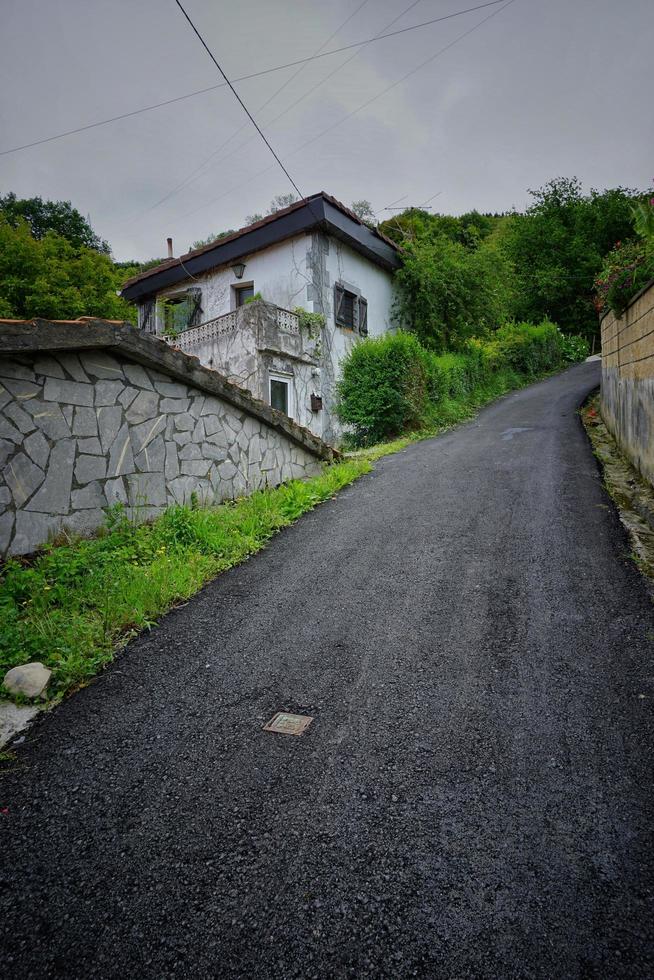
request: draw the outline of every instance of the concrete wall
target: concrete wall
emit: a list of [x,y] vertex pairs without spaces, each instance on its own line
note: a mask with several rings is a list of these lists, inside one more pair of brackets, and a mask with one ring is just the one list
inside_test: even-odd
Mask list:
[[618,318],[611,311],[601,320],[602,359],[601,414],[609,430],[613,435],[621,449],[648,481],[654,484],[654,281],[636,296],[622,316]]
[[86,534],[104,523],[104,507],[121,500],[138,518],[151,518],[173,503],[188,502],[192,493],[208,504],[246,494],[260,487],[319,473],[322,461],[334,458],[331,450],[308,432],[224,380],[218,373],[200,367],[196,359],[170,349],[165,343],[124,324],[63,324],[38,322],[9,325],[0,321],[0,554],[29,554],[63,528]]
[[[156,298],[173,296],[191,286],[202,291],[202,322],[227,314],[235,308],[235,287],[249,282],[266,302],[290,311],[297,307],[325,315],[325,328],[320,339],[318,362],[320,377],[303,372],[297,362],[293,372],[304,391],[296,399],[296,420],[328,442],[337,441],[342,430],[334,414],[336,387],[343,358],[360,337],[354,332],[336,325],[334,319],[334,283],[339,282],[368,301],[368,335],[378,336],[390,329],[394,296],[392,273],[382,268],[333,236],[320,233],[299,235],[253,254],[247,258],[242,279],[238,280],[230,267],[218,267],[193,280],[161,291]],[[229,375],[239,384],[254,385],[250,390],[266,402],[268,398],[266,377],[267,365],[246,362],[252,346],[246,336],[226,336],[223,345],[207,345],[192,350],[203,362]],[[323,397],[324,408],[318,415],[310,412],[308,398],[312,392]],[[282,362],[272,369],[282,373],[286,370]],[[156,329],[161,334],[164,326],[160,316]],[[249,381],[243,381],[243,370],[251,376]]]

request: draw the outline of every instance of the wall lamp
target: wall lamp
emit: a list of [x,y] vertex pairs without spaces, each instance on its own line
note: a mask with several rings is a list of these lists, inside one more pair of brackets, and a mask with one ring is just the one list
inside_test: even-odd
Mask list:
[[243,276],[245,269],[245,263],[239,262],[232,265],[231,268],[236,278],[240,280]]

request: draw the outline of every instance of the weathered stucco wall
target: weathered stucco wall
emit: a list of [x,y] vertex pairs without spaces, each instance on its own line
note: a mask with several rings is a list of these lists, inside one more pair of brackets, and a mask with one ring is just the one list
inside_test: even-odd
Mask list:
[[0,554],[29,554],[62,529],[86,533],[105,522],[103,508],[121,500],[139,519],[151,518],[171,504],[188,502],[193,492],[204,503],[220,502],[266,486],[319,473],[322,461],[334,458],[331,450],[309,432],[224,380],[218,373],[200,367],[196,359],[170,349],[165,343],[125,324],[92,323],[59,324],[36,321],[30,324],[0,324]]
[[636,296],[623,315],[618,318],[611,311],[605,315],[601,324],[602,346],[602,359],[601,414],[608,428],[622,450],[648,481],[654,484],[654,281]]

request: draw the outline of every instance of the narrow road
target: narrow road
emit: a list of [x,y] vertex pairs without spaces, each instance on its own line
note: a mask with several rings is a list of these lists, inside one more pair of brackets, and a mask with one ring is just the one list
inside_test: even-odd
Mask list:
[[[653,884],[654,606],[628,552],[628,543],[605,491],[575,408],[599,380],[598,364],[584,364],[487,407],[474,422],[379,462],[375,471],[274,539],[264,552],[222,577],[136,642],[105,675],[46,719],[17,750],[21,769],[0,779],[1,814],[0,955],[3,977],[273,978],[645,978],[654,975]],[[261,732],[262,726],[278,709],[313,715],[316,721],[301,739]]]

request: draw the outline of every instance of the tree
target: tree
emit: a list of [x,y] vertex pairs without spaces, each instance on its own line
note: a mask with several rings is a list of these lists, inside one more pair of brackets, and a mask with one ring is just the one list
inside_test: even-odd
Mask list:
[[274,197],[271,202],[268,209],[267,214],[271,215],[290,206],[298,201],[298,199],[296,195],[292,193],[286,194],[279,194]]
[[639,196],[636,191],[620,187],[600,192],[595,189],[584,195],[578,178],[559,178],[530,193],[535,201],[524,214],[514,214],[502,227],[497,240],[515,266],[519,285],[516,297],[516,314],[518,318],[534,321],[549,317],[565,331],[582,334],[588,338],[597,333],[598,323],[593,294],[595,280],[601,269],[604,257],[617,242],[633,237],[632,206]]
[[[197,249],[226,237],[235,233],[235,229],[230,229],[217,233],[212,233],[204,239],[198,240],[192,243],[189,250]],[[255,223],[246,219],[247,223]]]
[[135,308],[115,294],[125,277],[124,271],[116,268],[108,255],[86,246],[75,247],[68,239],[53,231],[48,231],[40,238],[34,237],[26,220],[17,218],[13,223],[0,213],[0,312],[2,316],[23,319],[38,317],[57,319],[73,319],[85,315],[114,319],[135,320]]
[[369,201],[365,199],[362,199],[357,201],[352,202],[351,209],[357,216],[362,221],[369,226],[375,227],[377,223],[375,214]]
[[66,239],[71,245],[77,248],[84,246],[105,254],[110,255],[110,248],[107,242],[100,239],[93,230],[88,220],[68,201],[43,201],[41,197],[35,197],[28,199],[19,199],[11,192],[0,198],[0,212],[14,228],[22,220],[26,221],[34,238],[40,240],[49,232],[54,232]]

